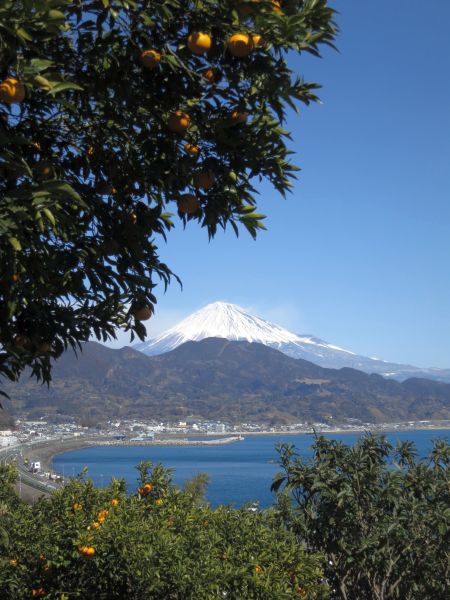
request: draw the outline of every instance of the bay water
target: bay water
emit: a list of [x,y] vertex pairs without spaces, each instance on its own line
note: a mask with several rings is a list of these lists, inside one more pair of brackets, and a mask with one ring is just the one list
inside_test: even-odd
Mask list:
[[[137,488],[138,473],[136,467],[140,461],[145,460],[162,463],[165,467],[174,469],[173,482],[181,486],[188,479],[199,473],[207,473],[210,478],[207,494],[207,500],[213,507],[220,504],[238,506],[257,500],[262,508],[269,506],[274,502],[274,494],[269,491],[273,477],[280,470],[277,463],[278,456],[275,445],[282,442],[294,445],[298,453],[305,457],[311,456],[311,446],[315,437],[311,434],[295,435],[267,435],[247,436],[241,441],[214,446],[101,446],[81,449],[58,455],[54,458],[53,465],[54,470],[68,477],[73,477],[80,473],[85,466],[88,470],[87,476],[98,486],[106,486],[113,477],[126,479],[128,492],[134,492]],[[385,433],[388,440],[394,444],[398,440],[409,440],[414,442],[419,457],[425,457],[431,449],[433,440],[439,438],[449,439],[449,430],[413,430],[407,431]],[[326,437],[339,440],[348,445],[354,444],[361,434],[351,433],[327,434]]]

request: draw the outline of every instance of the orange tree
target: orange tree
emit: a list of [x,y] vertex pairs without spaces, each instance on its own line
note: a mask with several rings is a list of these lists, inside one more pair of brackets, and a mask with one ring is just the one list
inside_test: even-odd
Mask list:
[[16,379],[27,364],[38,379],[50,380],[50,360],[69,346],[76,347],[93,335],[105,341],[120,327],[142,338],[146,332],[142,322],[152,315],[156,299],[153,292],[157,283],[167,285],[174,274],[160,259],[156,245],[178,221],[199,223],[212,238],[218,227],[246,228],[253,237],[263,225],[256,206],[254,181],[267,178],[281,195],[287,193],[295,172],[285,142],[289,135],[282,127],[286,108],[316,100],[314,83],[307,83],[292,73],[286,62],[287,52],[319,54],[320,45],[333,43],[336,30],[327,0],[240,1],[236,0],[85,0],[3,0],[0,11],[0,374]]
[[61,599],[84,598],[176,600],[205,600],[209,599],[252,600],[324,599],[328,597],[328,587],[323,577],[324,560],[319,554],[308,552],[297,543],[295,536],[277,523],[270,511],[254,513],[248,510],[223,507],[212,509],[206,506],[197,506],[191,495],[176,489],[170,482],[170,474],[159,466],[150,470],[145,465],[141,470],[142,478],[137,493],[126,496],[122,482],[115,481],[105,489],[95,488],[91,483],[74,480],[47,499],[31,506],[14,499],[10,487],[11,474],[0,467],[0,507],[3,511],[1,522],[5,534],[0,539],[0,587],[3,600],[23,600],[33,597]]

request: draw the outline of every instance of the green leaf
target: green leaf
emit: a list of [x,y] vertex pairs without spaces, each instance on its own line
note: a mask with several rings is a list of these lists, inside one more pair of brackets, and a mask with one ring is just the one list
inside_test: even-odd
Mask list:
[[49,181],[41,185],[42,188],[52,193],[57,193],[68,197],[80,203],[84,204],[84,203],[78,193],[67,183],[60,181]]
[[9,242],[16,252],[17,251],[21,251],[22,247],[20,241],[15,237],[10,237],[9,240]]
[[33,59],[29,62],[31,66],[35,71],[40,72],[45,70],[54,64],[52,61],[43,59]]
[[60,92],[70,89],[72,90],[83,91],[83,87],[75,83],[71,82],[62,82],[52,86],[51,90],[51,94],[53,95]]
[[56,221],[54,216],[52,212],[47,208],[43,208],[42,211],[53,226],[54,228],[56,225]]
[[32,42],[33,40],[33,38],[24,28],[20,27],[15,31],[16,35],[24,41],[27,41]]

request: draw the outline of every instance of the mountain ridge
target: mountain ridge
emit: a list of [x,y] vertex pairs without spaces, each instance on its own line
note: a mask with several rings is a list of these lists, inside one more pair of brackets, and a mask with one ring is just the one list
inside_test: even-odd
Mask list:
[[242,308],[234,304],[222,302],[214,302],[193,313],[155,338],[133,345],[135,349],[149,356],[156,356],[172,350],[188,341],[197,341],[211,337],[223,338],[236,341],[243,340],[250,342],[257,342],[276,349],[290,357],[303,359],[327,368],[351,367],[369,373],[377,373],[385,377],[403,381],[412,376],[421,377],[450,383],[450,369],[423,368],[389,362],[356,354],[337,345],[329,343],[315,336],[293,333],[282,327],[250,314]]
[[4,387],[14,401],[10,405],[16,412],[29,415],[82,416],[98,421],[113,417],[171,420],[183,419],[193,415],[199,418],[225,420],[233,422],[262,422],[275,423],[331,421],[338,422],[352,417],[365,422],[390,422],[407,420],[450,419],[450,385],[428,380],[409,380],[402,383],[348,368],[338,370],[321,367],[304,360],[291,358],[276,350],[255,342],[231,341],[221,338],[208,338],[197,342],[188,342],[169,352],[158,356],[148,357],[130,347],[114,350],[93,342],[86,343],[78,361],[70,350],[62,355],[54,365],[53,380],[49,390],[24,376],[18,385],[10,384]]

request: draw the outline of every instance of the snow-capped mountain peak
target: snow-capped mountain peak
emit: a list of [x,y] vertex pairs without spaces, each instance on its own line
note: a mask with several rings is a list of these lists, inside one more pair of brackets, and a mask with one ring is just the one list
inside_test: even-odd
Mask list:
[[184,341],[191,340],[198,340],[210,337],[218,337],[233,340],[243,340],[262,343],[277,342],[281,343],[295,341],[297,336],[279,326],[271,324],[257,317],[251,315],[238,305],[222,302],[214,302],[195,312],[166,332],[165,336],[176,334],[183,337]]
[[238,341],[257,342],[279,350],[289,356],[306,360],[327,368],[336,368],[349,367],[371,373],[377,373],[387,377],[403,380],[409,377],[425,377],[450,382],[450,370],[420,368],[407,365],[392,363],[359,355],[313,336],[293,333],[280,326],[253,315],[237,305],[224,302],[214,302],[195,312],[157,337],[135,345],[134,348],[150,356],[166,353],[189,341],[199,341],[206,338],[215,337]]
[[256,342],[281,349],[287,345],[300,345],[307,344],[323,349],[332,348],[349,354],[353,354],[336,346],[331,346],[319,339],[309,336],[303,336],[293,333],[282,327],[250,314],[238,305],[224,302],[214,302],[193,313],[176,325],[155,338],[136,345],[135,348],[149,355],[160,354],[171,350],[188,341],[197,341],[211,337],[217,337],[232,340],[244,340],[250,342]]

